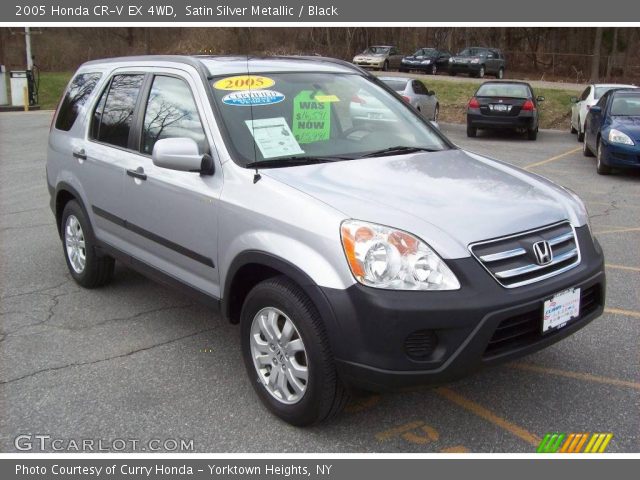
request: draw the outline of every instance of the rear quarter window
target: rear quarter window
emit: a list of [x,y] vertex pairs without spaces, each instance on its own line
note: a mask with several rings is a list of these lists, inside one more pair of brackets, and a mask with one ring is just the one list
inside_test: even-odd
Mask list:
[[101,73],[82,73],[75,76],[69,85],[60,105],[55,125],[56,130],[69,131],[77,119],[80,109],[86,102],[91,95],[95,87],[102,75]]

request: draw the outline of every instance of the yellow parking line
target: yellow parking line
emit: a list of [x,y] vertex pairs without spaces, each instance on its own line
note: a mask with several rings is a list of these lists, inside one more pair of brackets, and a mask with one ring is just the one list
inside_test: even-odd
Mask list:
[[605,264],[606,269],[607,268],[614,269],[626,270],[631,271],[640,272],[640,267],[632,267],[623,265],[613,264]]
[[578,147],[571,150],[555,156],[542,161],[527,165],[523,168],[526,170],[543,165],[547,164],[554,161],[558,160],[575,153],[581,151],[582,147]]
[[510,363],[508,367],[532,372],[560,376],[580,380],[622,387],[626,387],[638,390],[640,390],[640,383],[613,378],[593,375],[586,373],[564,370],[523,363]]
[[606,313],[623,315],[624,316],[628,316],[636,318],[640,318],[640,313],[639,311],[629,310],[614,308],[605,308],[604,311]]
[[457,446],[448,447],[440,450],[440,453],[468,453],[469,451],[465,446],[461,445],[455,445]]
[[594,234],[599,235],[603,234],[616,233],[622,233],[629,232],[640,231],[640,227],[633,227],[631,228],[620,228],[607,230],[599,231],[594,232]]
[[435,388],[435,392],[452,402],[497,426],[520,438],[535,447],[539,445],[541,439],[535,435],[499,416],[477,403],[461,395],[446,387]]

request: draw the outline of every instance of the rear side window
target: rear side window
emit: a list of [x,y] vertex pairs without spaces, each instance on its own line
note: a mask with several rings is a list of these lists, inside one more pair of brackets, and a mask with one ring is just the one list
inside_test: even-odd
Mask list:
[[75,76],[69,86],[61,103],[56,120],[55,128],[59,130],[68,131],[72,128],[81,108],[90,96],[94,89],[102,74],[100,73],[83,73]]
[[192,138],[198,145],[200,153],[206,153],[209,149],[204,131],[191,90],[186,82],[178,78],[166,76],[155,76],[146,107],[144,119],[142,137],[142,153],[151,154],[155,144],[159,139],[183,137]]
[[91,137],[101,142],[124,148],[128,146],[129,135],[137,100],[144,78],[144,74],[123,74],[114,76],[108,88],[103,94],[94,113],[91,129]]

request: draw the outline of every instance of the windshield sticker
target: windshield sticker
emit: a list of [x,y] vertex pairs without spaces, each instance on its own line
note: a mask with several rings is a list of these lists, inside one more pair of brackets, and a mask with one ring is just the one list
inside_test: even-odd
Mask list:
[[324,95],[319,93],[313,98],[313,91],[309,90],[303,90],[294,98],[293,105],[293,130],[296,140],[301,144],[306,144],[330,139],[330,106],[325,102],[317,101],[318,96],[323,97]]
[[279,92],[272,90],[248,90],[229,93],[222,98],[222,102],[227,105],[236,106],[251,106],[270,105],[280,103],[285,99],[285,95]]
[[286,156],[292,156],[305,153],[300,147],[284,117],[276,117],[263,119],[248,120],[244,121],[251,132],[258,147],[264,159]]
[[313,98],[318,102],[327,103],[336,102],[340,102],[339,98],[335,95],[317,95]]
[[249,75],[241,75],[239,76],[233,76],[218,80],[213,85],[214,88],[218,90],[237,91],[243,91],[255,89],[262,89],[271,87],[275,84],[274,80],[268,77]]

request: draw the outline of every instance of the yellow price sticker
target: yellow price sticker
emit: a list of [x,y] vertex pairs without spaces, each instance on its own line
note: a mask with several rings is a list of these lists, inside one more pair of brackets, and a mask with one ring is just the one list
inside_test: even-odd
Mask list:
[[335,95],[316,95],[314,98],[315,101],[322,103],[339,102],[339,98]]
[[238,76],[234,76],[221,79],[217,81],[213,84],[213,87],[218,90],[235,91],[239,91],[257,89],[262,89],[270,87],[274,85],[275,81],[269,77],[250,75],[242,75]]

